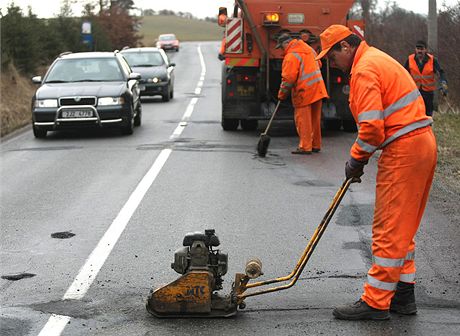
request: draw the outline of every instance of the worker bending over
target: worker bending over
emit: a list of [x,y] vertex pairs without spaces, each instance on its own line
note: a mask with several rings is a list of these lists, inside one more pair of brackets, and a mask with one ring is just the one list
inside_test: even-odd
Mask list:
[[341,25],[332,25],[321,34],[322,52],[318,55],[318,59],[327,56],[331,65],[350,74],[350,108],[354,118],[359,126],[358,136],[350,151],[350,157],[345,166],[346,177],[358,183],[363,173],[363,168],[376,150],[382,149],[378,164],[374,217],[372,231],[372,265],[368,272],[363,294],[356,303],[334,309],[333,314],[336,318],[350,320],[369,319],[380,320],[389,319],[389,310],[402,314],[416,314],[416,308],[414,292],[415,274],[415,245],[414,238],[422,218],[432,182],[437,159],[435,138],[431,128],[432,118],[426,115],[423,100],[417,87],[408,72],[393,58],[363,41],[346,27]]
[[328,97],[324,82],[319,68],[313,53],[313,49],[301,40],[294,39],[288,34],[283,34],[279,36],[276,48],[281,48],[285,54],[282,65],[282,80],[278,94],[278,99],[282,101],[287,99],[290,93],[295,112],[294,113],[295,124],[299,138],[299,144],[297,149],[291,152],[294,154],[310,154],[313,152],[319,152],[321,148],[321,121],[322,99]]

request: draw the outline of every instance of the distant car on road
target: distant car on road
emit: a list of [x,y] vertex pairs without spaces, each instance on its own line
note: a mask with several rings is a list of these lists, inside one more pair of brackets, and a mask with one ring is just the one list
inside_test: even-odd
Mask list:
[[121,53],[126,59],[133,71],[141,74],[140,86],[140,96],[150,96],[161,95],[164,102],[165,101],[169,101],[174,96],[174,73],[175,63],[170,62],[170,61],[164,50],[158,48],[146,47],[140,48],[128,48],[121,51]]
[[119,52],[84,52],[80,53],[63,53],[54,61],[43,78],[38,76],[32,78],[33,83],[40,84],[32,99],[33,134],[38,138],[46,137],[47,132],[61,129],[95,127],[116,127],[121,128],[124,134],[132,134],[134,126],[140,126],[142,109],[140,98],[139,82],[141,75],[133,72],[124,58]]
[[177,53],[179,50],[179,41],[174,34],[160,34],[158,38],[158,40],[156,44],[157,48],[160,48],[166,50],[175,50]]

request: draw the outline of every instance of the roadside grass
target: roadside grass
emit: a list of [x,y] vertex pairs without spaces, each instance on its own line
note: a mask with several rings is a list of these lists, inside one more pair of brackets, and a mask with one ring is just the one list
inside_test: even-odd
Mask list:
[[142,44],[147,47],[154,46],[156,40],[159,34],[168,33],[174,33],[179,40],[180,41],[217,41],[222,39],[223,33],[223,28],[219,27],[216,23],[194,19],[189,19],[173,16],[154,15],[156,16],[144,16],[142,19],[142,25],[139,32],[143,36],[142,40]]
[[0,133],[2,137],[10,133],[19,128],[23,127],[31,122],[31,113],[30,106],[32,97],[36,88],[30,79],[18,73],[18,72],[11,64],[6,71],[2,71],[0,78],[0,98],[1,102],[0,107]]
[[[438,148],[438,165],[436,169],[435,177],[439,182],[443,184],[444,188],[448,189],[456,195],[460,195],[460,115],[458,109],[455,111],[449,111],[448,113],[434,112],[434,118],[433,129],[436,137]],[[446,111],[446,107],[441,107],[439,111]]]

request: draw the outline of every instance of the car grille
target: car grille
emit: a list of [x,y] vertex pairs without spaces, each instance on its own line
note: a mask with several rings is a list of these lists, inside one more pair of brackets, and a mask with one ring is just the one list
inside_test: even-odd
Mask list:
[[96,106],[96,97],[86,97],[77,96],[73,97],[69,97],[61,98],[59,100],[59,105],[62,106],[68,106],[83,105],[87,105]]

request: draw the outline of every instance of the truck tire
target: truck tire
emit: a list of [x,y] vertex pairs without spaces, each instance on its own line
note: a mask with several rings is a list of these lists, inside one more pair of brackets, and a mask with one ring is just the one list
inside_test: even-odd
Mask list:
[[224,130],[227,131],[233,131],[237,130],[239,123],[239,119],[237,119],[223,118],[221,124]]
[[343,120],[343,127],[345,132],[356,132],[357,130],[357,126],[354,120]]
[[241,119],[240,121],[241,127],[243,130],[248,131],[253,131],[257,129],[258,125],[258,121],[256,120]]
[[329,119],[331,120],[325,120],[324,122],[325,128],[326,130],[335,131],[339,131],[341,128],[341,121],[339,120],[333,119]]

